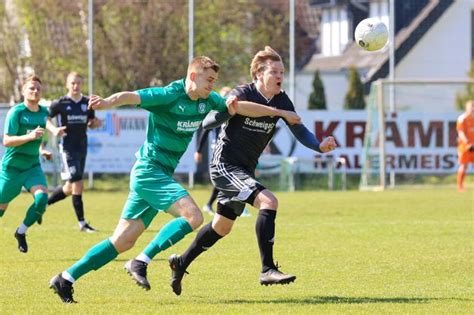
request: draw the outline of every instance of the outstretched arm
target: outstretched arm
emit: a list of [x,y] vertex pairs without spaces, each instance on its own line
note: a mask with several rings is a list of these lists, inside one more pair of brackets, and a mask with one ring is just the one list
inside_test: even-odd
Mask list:
[[125,92],[119,92],[112,95],[104,99],[97,95],[93,95],[90,97],[88,105],[89,109],[98,110],[108,109],[113,107],[125,105],[133,105],[140,104],[141,100],[139,94],[136,92],[123,91]]
[[323,153],[329,152],[335,149],[337,145],[336,144],[334,137],[330,136],[326,138],[320,143],[315,136],[302,124],[296,124],[294,125],[290,125],[289,127],[292,133],[294,134],[298,141],[307,147],[318,152]]

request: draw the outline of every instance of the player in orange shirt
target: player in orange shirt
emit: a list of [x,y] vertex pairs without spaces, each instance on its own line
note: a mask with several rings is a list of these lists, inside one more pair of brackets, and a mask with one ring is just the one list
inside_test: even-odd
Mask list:
[[470,100],[466,102],[466,109],[464,113],[458,117],[457,122],[458,144],[458,156],[460,165],[458,169],[457,176],[457,183],[458,191],[465,191],[463,184],[468,164],[469,163],[474,163],[474,100]]

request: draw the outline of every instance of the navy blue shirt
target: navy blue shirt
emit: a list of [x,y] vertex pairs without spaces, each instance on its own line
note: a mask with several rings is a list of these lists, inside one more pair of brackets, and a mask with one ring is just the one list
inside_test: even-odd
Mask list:
[[198,139],[197,142],[198,143],[196,152],[201,153],[202,153],[203,148],[205,143],[207,142],[209,133],[212,131],[211,149],[214,149],[217,142],[219,133],[220,133],[221,128],[220,126],[213,129],[206,129],[202,130]]
[[[272,138],[275,132],[277,123],[281,117],[274,117],[266,116],[257,118],[242,116],[237,114],[222,125],[217,144],[213,156],[212,163],[226,163],[242,167],[251,172],[255,170],[260,156],[265,148]],[[295,111],[293,104],[285,92],[282,91],[269,100],[259,92],[254,83],[238,86],[232,90],[229,95],[235,95],[239,101],[249,101],[283,110],[291,111]]]
[[52,118],[59,116],[58,121],[58,125],[67,127],[65,131],[67,135],[61,139],[63,148],[63,150],[71,155],[78,156],[85,156],[87,153],[87,125],[90,120],[95,118],[95,111],[87,109],[89,98],[84,96],[76,103],[73,99],[66,95],[51,104],[49,111],[49,116]]

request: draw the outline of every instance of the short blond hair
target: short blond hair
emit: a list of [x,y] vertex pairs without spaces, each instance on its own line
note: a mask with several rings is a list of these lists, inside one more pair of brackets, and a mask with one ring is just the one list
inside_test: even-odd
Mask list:
[[188,73],[189,73],[194,70],[198,71],[196,72],[201,72],[210,69],[214,70],[217,74],[220,68],[220,65],[216,62],[210,58],[206,56],[199,56],[194,58],[191,62],[188,67]]
[[280,55],[273,49],[269,46],[265,46],[264,50],[262,50],[256,53],[252,60],[250,68],[250,74],[253,80],[256,80],[257,76],[258,73],[265,70],[267,60],[276,61],[281,61],[282,63],[282,59]]
[[41,79],[40,80],[39,76],[33,74],[33,75],[28,76],[24,81],[24,84],[22,85],[25,85],[30,82],[37,82],[41,84],[42,84]]
[[83,79],[82,75],[75,71],[70,71],[72,72],[69,72],[66,78],[66,80],[69,80],[69,78],[74,77],[79,77],[82,81]]

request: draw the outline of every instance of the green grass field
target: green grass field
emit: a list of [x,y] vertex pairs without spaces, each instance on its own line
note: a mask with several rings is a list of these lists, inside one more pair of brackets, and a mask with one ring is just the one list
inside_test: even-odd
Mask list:
[[[296,283],[285,286],[262,287],[258,282],[260,263],[254,228],[256,209],[251,209],[252,217],[239,219],[232,233],[203,255],[189,269],[190,274],[184,277],[182,296],[177,297],[170,291],[167,258],[171,253],[180,253],[194,240],[194,232],[177,245],[158,255],[148,269],[152,290],[147,292],[136,286],[122,268],[126,261],[140,252],[170,217],[167,213],[158,215],[148,231],[141,237],[134,248],[100,270],[86,275],[75,284],[75,297],[79,304],[64,306],[48,287],[49,279],[76,261],[93,245],[112,234],[126,197],[127,192],[85,192],[86,214],[92,225],[102,230],[97,234],[83,234],[78,231],[70,200],[61,202],[47,209],[43,225],[31,227],[28,236],[30,251],[26,255],[18,252],[13,234],[31,200],[29,195],[23,194],[11,203],[5,215],[0,221],[0,238],[3,246],[0,255],[0,314],[37,313],[95,313],[126,314],[131,313],[214,314],[223,313],[246,314],[268,314],[361,313],[472,314],[474,309],[473,281],[474,277],[473,236],[473,192],[461,194],[451,189],[430,189],[390,191],[382,193],[358,192],[313,192],[277,193],[280,202],[275,249],[275,256],[283,271],[297,275]],[[191,194],[200,206],[207,199],[209,190],[192,190]]]

